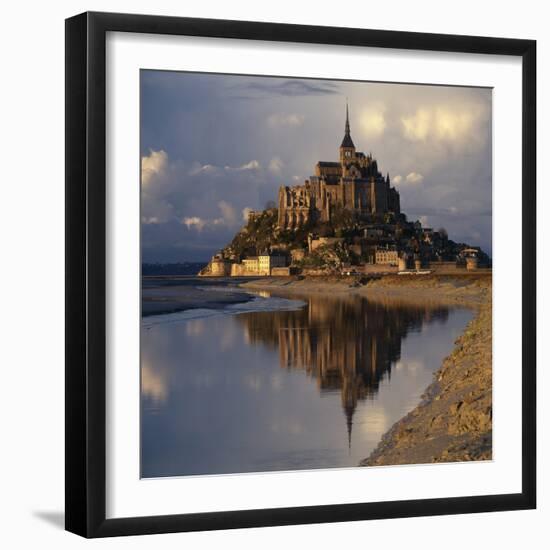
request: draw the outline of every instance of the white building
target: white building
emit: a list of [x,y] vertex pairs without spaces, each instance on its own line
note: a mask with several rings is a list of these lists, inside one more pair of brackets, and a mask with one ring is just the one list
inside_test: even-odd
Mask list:
[[375,253],[375,264],[395,265],[399,264],[398,263],[398,255],[397,250],[393,249],[388,249],[378,248]]
[[265,254],[248,257],[243,259],[242,263],[247,273],[269,276],[271,273],[272,268],[279,267],[286,267],[287,262],[285,255]]

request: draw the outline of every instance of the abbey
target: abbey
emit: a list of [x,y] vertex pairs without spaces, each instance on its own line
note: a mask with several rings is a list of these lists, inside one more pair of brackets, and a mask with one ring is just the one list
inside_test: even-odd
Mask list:
[[282,186],[279,191],[278,225],[280,229],[295,229],[310,222],[329,222],[334,212],[343,209],[353,212],[360,220],[376,222],[382,219],[387,214],[400,215],[400,200],[398,191],[390,185],[389,173],[385,178],[379,171],[376,159],[356,150],[350,132],[348,105],[346,105],[345,135],[339,149],[339,162],[319,161],[315,167],[315,174],[299,186]]

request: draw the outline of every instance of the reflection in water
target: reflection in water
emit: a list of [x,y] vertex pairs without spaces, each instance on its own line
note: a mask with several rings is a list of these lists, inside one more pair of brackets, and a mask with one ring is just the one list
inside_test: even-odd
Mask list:
[[152,369],[148,362],[142,361],[141,368],[141,393],[143,398],[147,398],[153,403],[159,404],[165,401],[167,396],[167,388],[164,379]]
[[442,307],[400,306],[390,303],[372,302],[358,296],[292,295],[305,302],[306,306],[294,311],[248,312],[232,315],[223,314],[173,323],[150,325],[142,329],[142,473],[143,477],[302,469],[355,466],[368,455],[388,428],[415,406],[432,376],[471,316],[469,311]]
[[390,380],[392,366],[401,357],[401,342],[408,332],[420,330],[423,324],[438,320],[445,324],[449,314],[448,308],[406,307],[397,308],[353,296],[335,297],[311,296],[294,296],[305,301],[306,307],[298,311],[285,311],[262,314],[243,315],[238,318],[246,327],[248,341],[254,344],[264,344],[278,350],[281,368],[302,369],[310,376],[316,379],[320,392],[339,391],[347,425],[349,446],[351,444],[351,432],[354,413],[358,402],[376,394],[381,380],[386,374]]

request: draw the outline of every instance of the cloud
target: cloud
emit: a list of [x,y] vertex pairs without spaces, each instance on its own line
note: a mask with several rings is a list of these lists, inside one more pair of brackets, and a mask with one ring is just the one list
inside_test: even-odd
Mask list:
[[190,230],[195,230],[201,233],[204,229],[208,229],[220,226],[235,227],[239,222],[235,209],[229,202],[222,200],[218,201],[217,205],[221,213],[220,217],[208,219],[197,216],[186,216],[181,220],[181,224],[186,226]]
[[403,133],[406,138],[412,141],[425,141],[430,131],[432,120],[432,116],[430,111],[426,109],[419,109],[414,115],[407,117],[402,117],[401,120],[403,127]]
[[459,139],[469,134],[473,127],[475,120],[475,115],[471,110],[454,112],[446,108],[440,108],[436,110],[434,125],[435,136],[440,139],[454,140]]
[[196,229],[201,232],[207,223],[207,221],[202,219],[202,218],[195,216],[191,217],[186,217],[182,220],[182,224],[184,224],[189,229]]
[[381,135],[384,131],[387,125],[385,117],[385,107],[381,104],[376,106],[371,106],[362,111],[360,115],[360,127],[366,137],[376,137]]
[[424,176],[421,174],[413,171],[409,173],[404,177],[400,175],[394,176],[391,180],[393,184],[400,185],[402,186],[406,184],[419,184],[424,180]]
[[216,176],[221,175],[223,171],[230,172],[235,172],[261,169],[261,163],[257,160],[252,160],[237,166],[225,165],[223,168],[212,164],[201,164],[195,161],[192,165],[192,168],[188,171],[188,175],[193,176],[203,175]]
[[210,174],[214,174],[219,172],[220,168],[216,166],[209,164],[202,165],[199,163],[195,163],[193,167],[188,174],[193,176],[201,173]]
[[239,170],[256,170],[260,168],[260,164],[257,160],[253,160],[249,162],[240,166]]
[[241,171],[254,170],[258,170],[261,168],[261,164],[256,160],[251,160],[249,162],[236,167],[234,167],[227,165],[223,168],[227,171]]
[[273,157],[270,161],[268,168],[269,172],[277,176],[281,174],[284,164],[282,160],[278,157]]
[[142,215],[141,220],[144,225],[154,225],[164,223],[173,217],[174,213],[174,208],[170,203],[162,199],[158,199],[154,197],[146,196],[142,192]]
[[156,151],[150,150],[150,154],[147,156],[143,156],[141,160],[141,180],[143,186],[147,186],[153,182],[156,177],[163,174],[167,165],[168,157],[166,152],[162,150]]
[[173,206],[163,197],[167,183],[167,177],[169,169],[168,154],[163,150],[150,150],[149,155],[141,157],[142,205],[142,224],[157,224],[165,222],[173,216]]
[[285,114],[280,113],[276,114],[271,114],[267,119],[267,125],[273,128],[282,127],[297,127],[303,125],[305,119],[304,115],[296,114]]
[[232,205],[226,201],[223,200],[218,202],[218,206],[222,214],[222,218],[224,222],[229,225],[235,224],[237,220],[236,212]]
[[456,106],[450,105],[442,105],[431,107],[419,107],[414,114],[401,117],[402,131],[405,138],[411,141],[423,141],[462,142],[476,137],[476,127],[486,120],[487,114],[482,106],[476,104]]
[[416,172],[411,172],[406,176],[405,181],[408,183],[417,184],[415,183],[420,183],[424,180],[424,176],[423,175]]
[[246,97],[246,92],[254,92],[263,95],[292,96],[325,95],[330,94],[334,94],[338,92],[338,86],[335,82],[317,80],[315,81],[296,79],[290,79],[281,81],[280,79],[267,79],[251,82],[237,88],[245,92],[244,96],[240,97]]
[[258,159],[253,159],[240,164],[225,165],[210,161],[206,162],[174,160],[164,153],[160,155],[149,155],[156,161],[144,164],[151,174],[148,186],[142,188],[142,244],[144,261],[150,261],[155,258],[206,258],[230,240],[243,222],[243,208],[258,208],[276,195],[278,182],[273,171],[284,164],[279,159],[272,156],[271,171],[267,160],[264,168]]

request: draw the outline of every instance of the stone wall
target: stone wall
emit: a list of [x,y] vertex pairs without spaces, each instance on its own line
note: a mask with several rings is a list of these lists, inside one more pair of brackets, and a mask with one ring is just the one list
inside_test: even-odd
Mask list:
[[219,276],[221,277],[230,275],[231,271],[231,265],[229,262],[222,260],[212,260],[210,264],[210,272],[211,276]]
[[289,267],[275,267],[271,269],[271,276],[290,276],[296,274],[297,270],[295,268]]
[[199,272],[199,276],[204,277],[222,277],[229,276],[231,273],[232,264],[227,260],[221,258],[216,256],[211,259],[211,261]]
[[236,263],[231,264],[231,270],[230,274],[232,277],[243,276],[247,275],[248,273],[244,265]]

